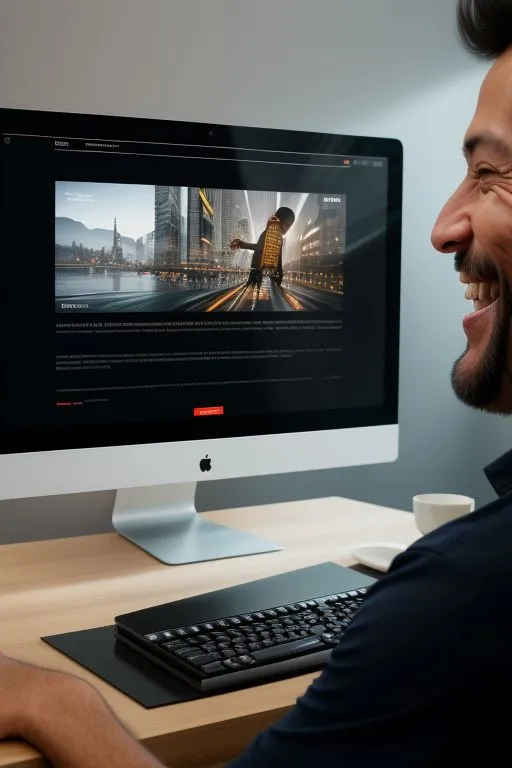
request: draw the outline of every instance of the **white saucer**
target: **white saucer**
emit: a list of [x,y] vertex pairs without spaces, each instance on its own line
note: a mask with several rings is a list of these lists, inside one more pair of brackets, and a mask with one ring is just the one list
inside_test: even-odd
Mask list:
[[399,554],[405,551],[407,547],[401,544],[390,542],[370,542],[359,545],[352,550],[353,557],[360,563],[370,568],[383,572],[387,572],[394,558]]

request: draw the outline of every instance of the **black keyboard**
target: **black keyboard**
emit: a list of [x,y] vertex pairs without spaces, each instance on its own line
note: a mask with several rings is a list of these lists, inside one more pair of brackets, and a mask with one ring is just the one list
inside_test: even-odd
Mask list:
[[328,658],[333,647],[338,644],[367,593],[366,587],[342,593],[329,595],[305,601],[276,606],[254,612],[236,615],[188,626],[154,627],[154,631],[141,635],[116,625],[117,639],[164,668],[171,674],[200,691],[212,691],[265,680],[296,672],[321,668]]

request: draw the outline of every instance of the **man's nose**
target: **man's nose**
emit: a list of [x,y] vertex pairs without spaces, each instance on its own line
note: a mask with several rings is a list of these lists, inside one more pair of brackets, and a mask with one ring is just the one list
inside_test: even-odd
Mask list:
[[473,235],[470,212],[468,207],[465,203],[461,190],[457,191],[448,202],[440,213],[433,229],[431,238],[434,248],[441,253],[452,253],[468,248],[472,241]]

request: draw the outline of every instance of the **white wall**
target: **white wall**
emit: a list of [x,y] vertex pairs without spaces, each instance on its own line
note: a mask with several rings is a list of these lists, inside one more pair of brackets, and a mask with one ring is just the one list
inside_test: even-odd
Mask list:
[[[0,0],[0,106],[144,116],[399,137],[405,146],[401,395],[402,454],[396,465],[211,484],[200,489],[198,503],[203,509],[338,493],[406,508],[413,493],[429,490],[469,492],[482,501],[490,495],[480,478],[480,462],[494,457],[491,426],[456,402],[449,385],[449,367],[465,346],[460,324],[464,309],[463,293],[448,257],[437,255],[430,246],[429,235],[436,213],[464,171],[460,147],[485,68],[463,55],[454,35],[454,0],[233,0]],[[0,541],[108,529],[113,493],[0,504]],[[483,429],[488,437],[485,448],[477,447]]]

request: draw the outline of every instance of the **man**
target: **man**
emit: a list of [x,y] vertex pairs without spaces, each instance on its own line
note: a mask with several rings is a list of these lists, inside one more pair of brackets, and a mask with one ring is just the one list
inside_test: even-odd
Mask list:
[[234,250],[242,249],[254,251],[251,263],[251,268],[248,280],[248,285],[260,286],[263,274],[265,251],[265,240],[270,227],[274,224],[278,224],[278,234],[281,242],[278,248],[277,265],[272,274],[273,279],[280,285],[283,277],[282,258],[283,247],[282,238],[288,231],[295,221],[295,213],[289,208],[284,206],[279,208],[269,220],[267,226],[258,239],[257,243],[250,243],[243,241],[239,238],[235,238],[230,244],[230,248]]
[[[497,501],[424,537],[396,559],[390,572],[375,585],[322,674],[286,716],[258,738],[230,768],[304,768],[319,765],[352,768],[495,765],[497,753],[509,751],[509,695],[512,680],[512,452],[486,470],[499,496]],[[512,0],[459,0],[459,25],[466,44],[476,52],[497,59],[482,88],[476,113],[466,135],[467,176],[439,216],[432,239],[437,250],[452,255],[477,311],[464,320],[468,348],[452,369],[456,396],[473,407],[510,415],[512,408]],[[56,765],[71,768],[121,768],[155,768],[159,764],[127,735],[91,687],[74,678],[28,667],[4,658],[0,662],[0,737],[22,737],[35,745]]]

